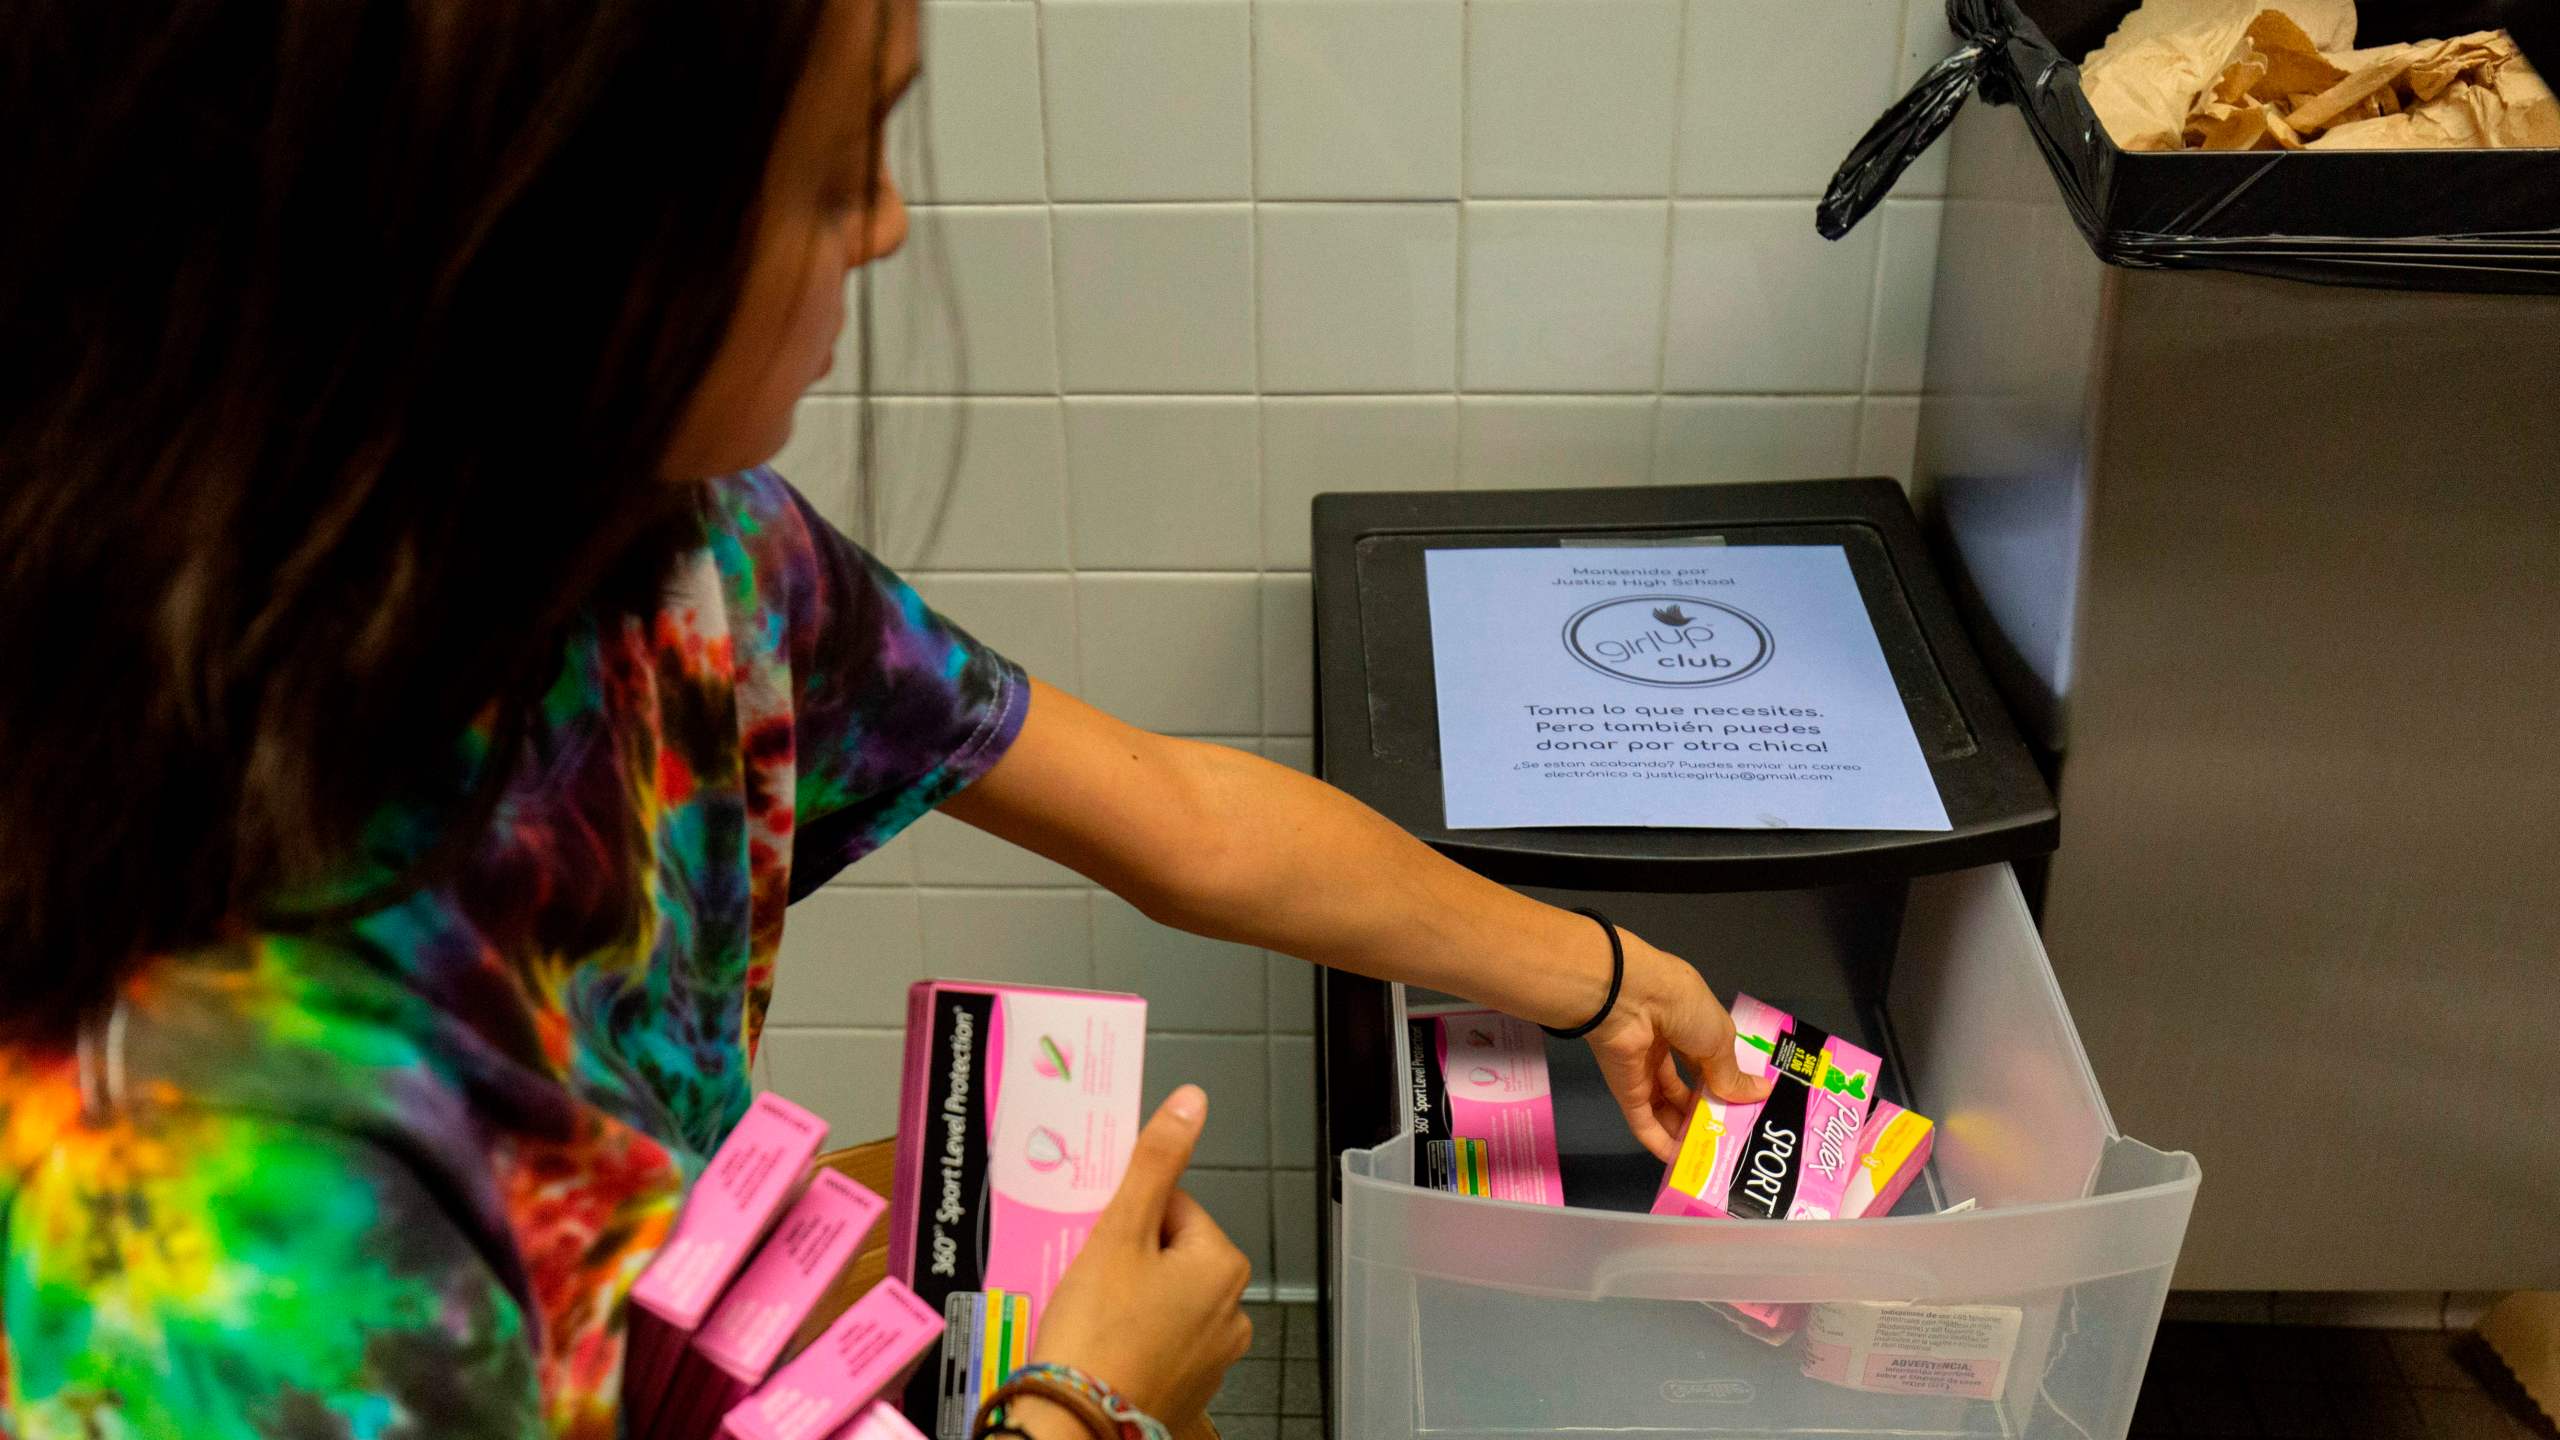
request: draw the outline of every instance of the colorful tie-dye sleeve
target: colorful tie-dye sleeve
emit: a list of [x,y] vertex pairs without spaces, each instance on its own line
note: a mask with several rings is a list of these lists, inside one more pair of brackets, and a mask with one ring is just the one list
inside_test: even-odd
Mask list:
[[756,563],[779,570],[791,682],[796,781],[791,893],[796,898],[880,845],[993,766],[1018,733],[1028,705],[1028,684],[1019,668],[926,606],[914,589],[843,535],[778,478],[766,474],[742,490],[746,504],[771,508],[761,522],[775,543],[762,547]]
[[406,1164],[341,1133],[238,1112],[168,1110],[147,1121],[71,1130],[6,1199],[0,1242],[0,1302],[9,1337],[0,1431],[21,1440],[127,1440],[179,1436],[232,1440],[289,1436],[301,1440],[512,1440],[544,1434],[533,1344],[520,1306]]

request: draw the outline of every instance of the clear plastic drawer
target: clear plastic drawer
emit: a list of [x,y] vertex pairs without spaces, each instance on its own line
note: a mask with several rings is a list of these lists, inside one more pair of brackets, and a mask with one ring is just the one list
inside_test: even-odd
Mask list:
[[[1536,1434],[2026,1436],[2103,1440],[2125,1435],[2200,1175],[2192,1156],[2163,1153],[2116,1134],[2010,869],[1999,865],[1911,881],[1894,954],[1869,1018],[1898,1072],[1889,1091],[1939,1122],[1931,1170],[1889,1219],[1788,1223],[1668,1219],[1616,1210],[1544,1207],[1454,1196],[1414,1186],[1411,1135],[1343,1153],[1331,1259],[1333,1434],[1348,1440]],[[1706,1301],[1804,1304],[1805,1330],[1784,1344],[1765,1343]],[[1831,1368],[1852,1383],[1808,1377],[1809,1336],[1829,1339]],[[1558,1075],[1560,1124],[1588,1126],[1607,1107],[1573,1106]],[[1401,1086],[1401,1063],[1377,1083]]]

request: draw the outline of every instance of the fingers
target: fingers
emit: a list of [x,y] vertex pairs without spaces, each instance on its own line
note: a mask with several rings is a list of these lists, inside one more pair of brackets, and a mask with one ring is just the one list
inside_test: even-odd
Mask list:
[[1729,1039],[1706,1053],[1688,1057],[1698,1065],[1698,1079],[1706,1085],[1708,1093],[1731,1105],[1769,1099],[1769,1087],[1776,1082],[1776,1077],[1768,1075],[1747,1075],[1742,1072],[1742,1063],[1733,1057],[1733,1042]]
[[1676,1116],[1684,1117],[1696,1104],[1696,1096],[1688,1082],[1680,1073],[1675,1058],[1666,1045],[1657,1058],[1657,1108],[1669,1108]]
[[1632,1136],[1656,1159],[1668,1165],[1677,1154],[1677,1145],[1660,1117],[1649,1108],[1631,1108],[1625,1112]]
[[1766,1099],[1774,1084],[1774,1077],[1769,1075],[1751,1076],[1743,1072],[1728,1047],[1714,1054],[1698,1057],[1705,1088],[1716,1097],[1729,1103],[1751,1103]]
[[1734,1055],[1733,1016],[1711,996],[1707,1000],[1708,1012],[1691,1033],[1676,1037],[1698,1072],[1698,1081],[1709,1094],[1731,1105],[1769,1099],[1769,1088],[1778,1078],[1772,1075],[1750,1075],[1743,1072],[1741,1060]]
[[1140,1132],[1119,1187],[1095,1224],[1097,1232],[1106,1232],[1125,1243],[1151,1243],[1168,1235],[1168,1212],[1205,1122],[1206,1095],[1197,1085],[1185,1085],[1172,1092]]
[[1676,1153],[1676,1144],[1657,1112],[1650,1096],[1631,1096],[1622,1092],[1619,1097],[1623,1113],[1633,1137],[1657,1158],[1668,1163]]
[[1177,1189],[1166,1202],[1162,1224],[1162,1239],[1167,1250],[1213,1246],[1227,1238],[1212,1216],[1189,1192]]
[[1250,1260],[1192,1195],[1177,1189],[1166,1206],[1164,1241],[1166,1252],[1185,1257],[1214,1271],[1221,1284],[1240,1296],[1251,1277]]

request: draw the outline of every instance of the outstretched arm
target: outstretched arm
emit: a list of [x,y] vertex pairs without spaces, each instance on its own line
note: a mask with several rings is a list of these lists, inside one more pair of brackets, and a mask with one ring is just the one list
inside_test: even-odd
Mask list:
[[[957,818],[1076,869],[1165,925],[1290,954],[1330,967],[1455,994],[1544,1025],[1576,1026],[1601,1006],[1611,970],[1606,937],[1589,919],[1530,899],[1450,862],[1342,791],[1274,763],[1222,746],[1163,737],[1130,726],[1037,681],[1021,736],[990,772],[944,807]],[[1588,1038],[1638,1140],[1667,1160],[1695,1097],[1673,1062],[1681,1057],[1719,1097],[1757,1099],[1766,1083],[1743,1076],[1734,1061],[1731,1018],[1692,966],[1626,933],[1626,982],[1609,1020]]]

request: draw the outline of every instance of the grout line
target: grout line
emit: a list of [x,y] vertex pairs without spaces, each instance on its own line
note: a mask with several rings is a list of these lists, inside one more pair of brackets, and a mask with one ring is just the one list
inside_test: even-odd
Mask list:
[[[1877,398],[1921,399],[1923,390],[1822,389],[1818,390],[1693,390],[1647,388],[1624,390],[1513,390],[1509,389],[1364,391],[1198,392],[1152,391],[906,391],[886,393],[873,397],[885,406],[966,405],[992,401],[1086,403],[1273,401],[1282,403],[1471,400],[1627,400],[1656,398],[1749,400],[1854,399],[1871,394]],[[861,397],[817,392],[804,398],[814,401],[857,401]],[[969,0],[973,3],[996,3],[992,0]]]
[[[1668,391],[1668,357],[1673,342],[1674,280],[1676,273],[1676,243],[1681,217],[1674,200],[1678,196],[1684,132],[1689,32],[1698,0],[1682,0],[1674,48],[1674,72],[1672,92],[1672,142],[1664,185],[1664,234],[1660,292],[1656,313],[1658,327],[1654,389],[1658,396]],[[1661,406],[1657,404],[1647,476],[1650,483],[1660,483],[1659,460],[1664,438]]]
[[[1471,157],[1470,86],[1474,0],[1461,0],[1458,10],[1458,70],[1457,101],[1458,148],[1455,204],[1457,215],[1456,253],[1453,268],[1454,302],[1452,386],[1449,392],[1453,398],[1465,392],[1467,360],[1469,240],[1472,229],[1472,210],[1469,170]],[[1462,468],[1457,484],[1464,484]],[[1462,455],[1455,462],[1462,467]]]
[[1260,149],[1260,115],[1262,106],[1259,66],[1261,0],[1252,0],[1245,7],[1247,32],[1246,77],[1248,162],[1247,197],[1258,204],[1263,196]]
[[[1035,33],[1035,61],[1041,148],[1041,205],[1046,216],[1047,255],[1051,293],[1051,346],[1053,354],[1053,396],[1062,397],[1066,392],[1064,285],[1058,258],[1059,209],[1055,199],[1053,123],[1049,108],[1047,69],[1046,0],[1033,6]],[[1062,420],[1062,518],[1067,524],[1069,574],[1074,572],[1074,539],[1072,525],[1072,476],[1063,464],[1065,451]],[[1077,679],[1081,683],[1082,653],[1079,639]]]
[[1699,0],[1681,0],[1681,13],[1675,37],[1674,54],[1675,71],[1672,92],[1672,143],[1664,193],[1667,199],[1680,195],[1680,164],[1683,157],[1683,141],[1686,134],[1685,98],[1688,63],[1688,39]]
[[[909,208],[919,211],[960,211],[1049,208],[1083,210],[1152,210],[1184,208],[1265,206],[1286,209],[1309,207],[1390,207],[1474,202],[1493,205],[1544,208],[1606,204],[1635,205],[1667,200],[1696,204],[1812,205],[1822,197],[1818,193],[1774,191],[1703,194],[1544,194],[1535,196],[1420,194],[1388,196],[1297,196],[1262,199],[1232,195],[1134,200],[1049,200],[1039,199],[915,202]],[[1906,200],[1936,200],[1948,197],[1936,195],[1894,196]],[[979,3],[997,3],[1001,0],[975,0]]]

